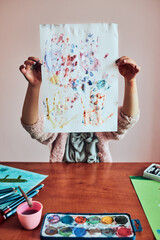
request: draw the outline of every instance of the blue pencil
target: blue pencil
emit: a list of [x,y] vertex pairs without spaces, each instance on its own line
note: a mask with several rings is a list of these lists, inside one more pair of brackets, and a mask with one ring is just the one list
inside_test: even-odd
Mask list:
[[[4,221],[15,213],[16,213],[17,208],[21,203],[25,202],[25,197],[20,203],[16,205],[7,213],[0,216],[0,223]],[[30,197],[32,197],[38,194],[39,190],[37,190],[31,194]]]
[[11,192],[1,195],[0,198],[1,199],[5,198],[11,195],[13,195],[17,192],[15,191],[16,192]]
[[[20,198],[20,199],[9,206],[8,207],[6,210],[2,211],[2,215],[5,215],[20,204],[26,201],[27,200],[23,197]],[[26,195],[31,198],[33,194],[34,197],[39,191],[40,190],[36,190],[34,191],[31,193]]]
[[21,197],[23,195],[19,194],[15,194],[17,195],[12,195],[9,197],[3,198],[5,199],[0,199],[0,204],[3,204],[17,199]]
[[3,189],[0,189],[0,195],[2,193],[6,193],[11,192],[16,190],[16,188],[7,188]]
[[10,195],[12,196],[2,199],[0,199],[0,204],[4,204],[5,203],[10,202],[19,198],[23,196],[20,194],[16,194],[16,196],[14,195]]
[[[1,210],[2,213],[6,212],[8,210],[14,206],[14,205],[20,201],[22,201],[20,200],[25,198],[23,196],[20,198],[15,202],[14,202],[2,209]],[[39,190],[45,185],[43,184],[41,184],[39,185],[32,190],[29,191],[29,193],[28,191],[26,195],[28,196],[34,192],[34,191]]]
[[41,184],[31,190],[27,192],[27,193],[37,190],[39,190],[44,187],[44,184]]

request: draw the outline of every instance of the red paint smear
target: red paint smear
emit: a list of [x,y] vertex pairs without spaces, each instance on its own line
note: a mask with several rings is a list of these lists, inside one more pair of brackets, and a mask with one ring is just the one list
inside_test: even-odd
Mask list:
[[86,125],[86,111],[85,109],[83,113],[84,121],[84,125]]
[[132,234],[132,232],[130,228],[122,227],[117,230],[117,235],[121,237],[126,237]]
[[96,96],[98,99],[101,99],[105,97],[105,95],[101,95],[100,93],[97,93]]
[[62,34],[59,38],[57,43],[61,42],[60,41],[64,42]]
[[113,116],[115,114],[113,113],[111,114],[106,118],[109,118]]
[[109,54],[107,54],[109,53],[105,54],[104,58],[107,58]]
[[64,76],[65,78],[68,74],[69,70],[69,68],[66,68],[65,70],[65,74]]

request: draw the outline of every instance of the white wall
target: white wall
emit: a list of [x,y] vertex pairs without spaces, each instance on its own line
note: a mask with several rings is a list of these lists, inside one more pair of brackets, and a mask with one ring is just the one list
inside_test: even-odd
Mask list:
[[[0,134],[0,161],[49,161],[49,152],[48,148],[33,140],[30,137],[22,127],[20,123],[21,111],[27,86],[27,83],[19,71],[18,68],[28,56],[36,56],[40,58],[39,31],[39,23],[81,23],[104,22],[111,22],[118,23],[119,27],[119,56],[126,55],[136,60],[137,64],[141,66],[141,71],[138,76],[137,79],[141,112],[141,117],[139,122],[128,134],[122,141],[116,142],[111,142],[111,150],[114,161],[160,161],[159,138],[160,140],[160,126],[159,121],[160,117],[159,96],[160,88],[159,69],[160,49],[159,51],[160,37],[160,30],[159,26],[160,20],[160,0],[154,0],[80,0],[30,0],[26,1],[22,0],[0,0],[0,46],[1,51],[0,64],[0,111],[1,115],[0,122],[1,129]],[[123,93],[124,87],[123,80],[120,76],[119,81],[119,103],[122,104],[123,100]]]

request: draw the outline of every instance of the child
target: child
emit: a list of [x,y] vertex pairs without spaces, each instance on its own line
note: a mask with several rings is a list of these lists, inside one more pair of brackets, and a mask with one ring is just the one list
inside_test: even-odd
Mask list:
[[139,117],[139,106],[136,82],[136,76],[140,69],[134,60],[125,56],[123,56],[116,61],[120,74],[124,77],[125,85],[125,89],[123,106],[119,107],[118,116],[118,128],[117,132],[108,132],[86,133],[44,133],[43,128],[43,116],[39,116],[38,111],[39,93],[42,80],[41,77],[41,65],[39,59],[34,57],[29,57],[19,69],[27,80],[28,82],[28,87],[23,107],[21,122],[24,128],[30,133],[31,137],[35,139],[44,144],[48,145],[50,149],[50,162],[86,162],[90,163],[94,162],[111,162],[112,160],[108,144],[109,140],[118,140],[123,137],[128,130],[130,128],[138,121]]

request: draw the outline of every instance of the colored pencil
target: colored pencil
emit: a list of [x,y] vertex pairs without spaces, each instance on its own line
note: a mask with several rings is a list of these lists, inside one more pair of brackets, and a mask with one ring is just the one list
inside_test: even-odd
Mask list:
[[0,196],[0,199],[2,199],[7,197],[11,195],[15,195],[13,194],[17,192],[16,191],[14,192],[10,192],[6,194]]
[[31,190],[27,192],[27,193],[37,190],[39,190],[44,187],[44,184],[41,184],[37,186]]
[[[16,213],[17,208],[21,203],[25,202],[25,197],[20,203],[16,205],[8,212],[7,213],[0,216],[0,223],[1,223],[11,216],[15,213]],[[32,197],[38,194],[39,190],[37,190],[31,194],[30,197]]]
[[[5,211],[9,211],[10,207],[11,208],[18,202],[25,197],[21,196],[23,197],[19,198],[16,202],[14,202],[2,209],[1,210],[2,213],[4,214]],[[41,184],[39,185],[32,190],[29,191],[25,194],[28,196],[34,192],[34,191],[39,190],[42,188],[43,188],[44,184]]]
[[32,202],[31,201],[26,194],[19,185],[18,187],[21,192],[23,196],[26,200],[28,204],[29,207],[32,207]]
[[0,189],[0,195],[2,193],[6,193],[11,192],[16,190],[18,188],[7,188],[3,189]]
[[[1,212],[3,215],[9,212],[14,208],[16,207],[14,206],[17,206],[21,203],[25,201],[25,199],[22,195],[22,197],[17,200],[17,201],[12,203],[8,206],[4,209],[6,210],[1,210]],[[36,191],[38,193],[39,191],[40,190],[35,190],[35,191],[31,191],[33,192],[27,194],[28,197],[32,197],[32,193],[33,195]]]
[[5,203],[10,202],[19,198],[23,196],[20,194],[15,194],[17,195],[12,195],[8,197],[1,199],[0,200],[0,205]]

